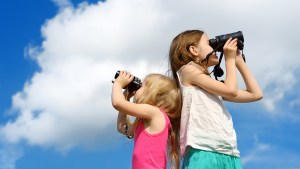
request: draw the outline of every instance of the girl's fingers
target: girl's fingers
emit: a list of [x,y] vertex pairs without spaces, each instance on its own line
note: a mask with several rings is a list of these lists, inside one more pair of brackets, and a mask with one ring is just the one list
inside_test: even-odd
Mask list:
[[120,74],[122,76],[123,76],[127,73],[125,71],[121,71]]
[[129,83],[133,81],[134,76],[129,73],[130,72],[124,71],[120,71],[119,76],[115,79],[114,83],[116,83],[116,82],[122,86],[123,88],[127,86]]
[[127,71],[120,71],[120,75],[125,77],[130,75],[131,74],[127,73]]
[[225,42],[224,46],[227,46],[232,39],[231,37]]
[[236,46],[237,44],[237,39],[236,38],[232,40],[228,43],[228,46]]
[[131,72],[124,71],[120,71],[120,76],[127,79],[133,80],[134,76],[129,73]]
[[237,39],[235,38],[236,39],[229,38],[224,45],[223,48],[224,52],[226,50],[236,50],[237,48]]

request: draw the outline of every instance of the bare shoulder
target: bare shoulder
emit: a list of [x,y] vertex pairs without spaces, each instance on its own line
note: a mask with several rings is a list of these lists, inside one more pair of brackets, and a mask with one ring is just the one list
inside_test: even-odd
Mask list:
[[204,69],[199,65],[193,62],[189,62],[189,63],[185,65],[180,69],[180,73],[186,75],[190,75],[192,74],[193,76],[199,74],[204,74],[204,73],[202,69]]
[[198,65],[192,62],[191,62],[188,64],[183,66],[180,70],[181,79],[184,86],[190,86],[194,84],[194,82],[195,78],[199,79],[203,78],[207,77],[206,76],[202,70],[201,72],[201,67]]
[[145,119],[144,124],[145,122],[145,127],[147,132],[151,134],[157,134],[163,131],[166,125],[166,120],[164,114],[159,108],[155,107],[154,107],[153,111],[153,115],[151,119]]

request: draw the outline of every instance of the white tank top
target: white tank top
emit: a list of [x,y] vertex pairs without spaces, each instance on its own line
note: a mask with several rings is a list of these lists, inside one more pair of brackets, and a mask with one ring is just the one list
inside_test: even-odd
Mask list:
[[[232,119],[231,115],[224,106],[222,98],[212,94],[196,86],[194,87],[189,87],[185,86],[180,82],[181,89],[183,98],[183,103],[181,115],[180,136],[180,142],[181,154],[184,155],[186,147],[190,146],[196,149],[215,152],[234,156],[239,157],[240,154],[237,148],[237,143],[235,130],[233,126]],[[178,71],[177,73],[180,80],[180,75]]]

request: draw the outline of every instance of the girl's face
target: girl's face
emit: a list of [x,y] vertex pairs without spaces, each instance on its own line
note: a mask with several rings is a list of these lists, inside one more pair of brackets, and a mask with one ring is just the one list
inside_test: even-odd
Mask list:
[[[196,60],[201,62],[203,60],[202,65],[210,67],[209,66],[217,65],[219,63],[218,56],[217,58],[216,53],[214,53],[209,57],[208,62],[205,61],[207,54],[208,54],[213,51],[213,49],[209,44],[209,37],[204,33],[198,43],[195,47],[196,47],[195,57]],[[206,64],[207,62],[207,66]]]

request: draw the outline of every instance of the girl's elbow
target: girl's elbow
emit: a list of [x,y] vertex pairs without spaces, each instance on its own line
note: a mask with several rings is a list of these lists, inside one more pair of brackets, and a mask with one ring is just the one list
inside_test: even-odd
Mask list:
[[122,126],[118,125],[117,127],[117,131],[122,134],[124,134],[124,128]]
[[253,92],[253,95],[256,101],[263,99],[263,92],[260,90],[255,90],[257,91]]
[[263,94],[261,93],[253,93],[249,102],[253,102],[258,101],[262,99],[263,99]]
[[263,99],[263,94],[261,93],[257,95],[256,98],[257,101]]
[[116,102],[112,101],[112,105],[116,110],[117,105]]
[[112,102],[112,106],[117,110],[119,110],[120,104],[118,101],[113,100]]

